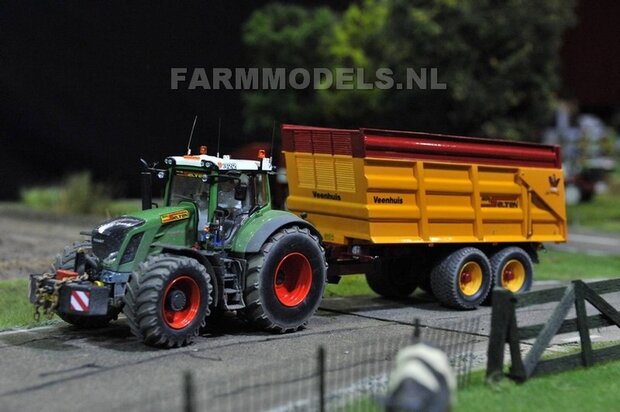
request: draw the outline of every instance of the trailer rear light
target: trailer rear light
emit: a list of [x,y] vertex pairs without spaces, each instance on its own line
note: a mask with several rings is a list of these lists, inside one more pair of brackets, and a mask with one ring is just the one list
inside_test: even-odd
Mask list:
[[258,159],[264,159],[266,157],[266,153],[264,149],[260,149],[259,151],[258,149]]

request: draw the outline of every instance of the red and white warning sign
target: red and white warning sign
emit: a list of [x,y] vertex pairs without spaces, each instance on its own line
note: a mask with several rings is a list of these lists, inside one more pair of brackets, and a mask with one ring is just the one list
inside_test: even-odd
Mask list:
[[71,295],[70,303],[72,311],[84,312],[88,312],[90,292],[86,291],[80,291],[72,290]]

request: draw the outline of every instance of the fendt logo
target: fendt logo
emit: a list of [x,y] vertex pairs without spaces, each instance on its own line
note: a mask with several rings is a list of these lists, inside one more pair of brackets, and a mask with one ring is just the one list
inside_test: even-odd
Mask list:
[[189,218],[190,215],[188,210],[182,210],[180,211],[173,212],[162,215],[161,216],[161,224],[165,224]]

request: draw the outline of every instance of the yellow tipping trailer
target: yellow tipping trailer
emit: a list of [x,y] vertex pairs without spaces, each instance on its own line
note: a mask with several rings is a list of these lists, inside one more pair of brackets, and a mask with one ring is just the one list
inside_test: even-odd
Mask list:
[[[369,129],[348,130],[289,125],[282,125],[282,139],[287,169],[289,192],[287,203],[289,210],[305,218],[319,230],[327,247],[331,266],[330,276],[337,280],[339,275],[364,267],[370,286],[384,296],[401,297],[419,286],[430,289],[445,305],[464,308],[474,307],[485,299],[494,282],[517,292],[527,290],[532,282],[532,265],[541,242],[563,242],[567,239],[563,175],[558,147],[528,143],[412,132]],[[445,277],[455,278],[447,287]],[[444,273],[451,270],[458,272],[449,276]]]

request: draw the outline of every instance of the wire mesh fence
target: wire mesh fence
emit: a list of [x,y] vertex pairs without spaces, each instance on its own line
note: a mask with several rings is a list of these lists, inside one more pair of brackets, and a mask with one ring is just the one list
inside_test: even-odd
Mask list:
[[317,357],[276,363],[253,370],[244,370],[220,380],[195,382],[192,370],[179,377],[179,389],[175,391],[161,391],[135,403],[123,405],[121,409],[129,411],[185,411],[189,412],[208,411],[226,412],[247,411],[293,412],[310,411],[368,411],[383,410],[382,403],[387,391],[389,378],[398,351],[407,346],[422,341],[430,344],[444,351],[448,357],[460,388],[468,385],[473,367],[481,363],[480,354],[474,353],[474,345],[482,339],[479,333],[480,316],[447,324],[440,328],[416,323],[416,327],[397,335],[348,345],[324,347],[317,348]]

